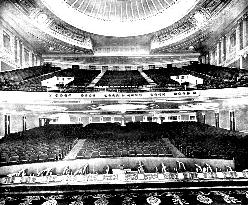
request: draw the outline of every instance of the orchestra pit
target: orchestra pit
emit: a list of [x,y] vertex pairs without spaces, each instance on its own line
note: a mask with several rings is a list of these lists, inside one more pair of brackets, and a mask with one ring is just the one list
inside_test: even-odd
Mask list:
[[160,205],[201,205],[205,204],[220,205],[235,204],[248,205],[248,5],[248,0],[37,0],[2,0],[0,4],[0,205]]

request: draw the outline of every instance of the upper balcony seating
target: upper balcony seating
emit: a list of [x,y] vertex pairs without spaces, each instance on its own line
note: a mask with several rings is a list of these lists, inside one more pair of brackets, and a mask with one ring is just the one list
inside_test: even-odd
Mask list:
[[96,84],[96,86],[107,86],[111,87],[130,86],[137,87],[149,84],[140,73],[138,70],[124,71],[112,71],[108,70]]
[[84,87],[90,84],[94,78],[95,78],[99,75],[101,71],[99,70],[94,70],[76,69],[64,69],[66,70],[62,70],[58,75],[55,76],[60,77],[58,76],[65,77],[74,77],[74,81],[68,84],[68,87],[73,86],[84,86]]
[[144,72],[160,87],[175,87],[179,86],[179,83],[171,79],[170,76],[184,74],[183,71],[177,68],[158,68],[160,69],[156,69],[144,70]]

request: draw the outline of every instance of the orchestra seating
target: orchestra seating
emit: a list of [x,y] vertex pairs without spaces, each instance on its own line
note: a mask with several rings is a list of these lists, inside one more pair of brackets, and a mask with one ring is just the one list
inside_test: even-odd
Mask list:
[[[0,142],[0,166],[6,165],[19,164],[40,162],[60,160],[67,154],[76,142],[75,138],[70,136],[69,131],[64,130],[62,125],[60,126],[52,126],[51,128],[48,126],[36,128],[23,132],[19,133],[14,133],[4,137]],[[65,127],[68,128],[68,126]]]
[[102,157],[100,158],[117,157],[166,157],[164,156],[172,157],[172,153],[170,149],[165,141],[161,139],[156,140],[148,139],[143,141],[143,140],[132,139],[131,136],[125,136],[121,139],[114,136],[113,135],[110,139],[108,135],[105,138],[102,134],[101,137],[97,137],[96,139],[87,139],[77,155],[77,159],[82,159],[95,158]]
[[137,87],[150,84],[145,80],[145,79],[140,73],[138,70],[124,71],[113,71],[107,70],[102,77],[96,84],[96,86],[109,86],[113,87],[130,86]]
[[90,124],[84,127],[81,125],[49,125],[19,133],[14,133],[4,137],[1,141],[0,150],[1,156],[0,160],[1,164],[10,164],[47,161],[62,159],[69,151],[72,147],[76,139],[85,139],[84,144],[78,149],[77,158],[80,159],[118,157],[144,157],[148,156],[165,157],[175,157],[173,153],[176,153],[172,149],[176,148],[188,158],[217,159],[227,159],[231,160],[234,158],[237,169],[244,169],[247,163],[248,155],[247,147],[248,143],[248,138],[240,133],[219,128],[196,122],[168,122],[160,124],[147,122],[143,123],[128,123],[123,127],[118,124],[112,123],[98,123]]

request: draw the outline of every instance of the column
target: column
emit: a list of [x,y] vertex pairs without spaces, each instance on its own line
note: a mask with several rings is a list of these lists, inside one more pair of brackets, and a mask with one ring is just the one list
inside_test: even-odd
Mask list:
[[205,124],[206,124],[206,121],[205,112],[202,112],[202,123]]
[[32,52],[33,51],[29,50],[29,67],[32,67]]
[[25,114],[22,118],[23,131],[26,131],[27,127],[26,122],[26,117]]
[[222,50],[221,57],[223,63],[226,59],[226,37],[224,37],[226,36],[222,37],[222,41],[221,46]]
[[240,25],[238,22],[236,29],[236,56],[237,54],[240,49]]
[[115,117],[111,116],[111,123],[114,123],[114,118]]
[[147,117],[148,116],[143,116],[143,122],[148,122]]
[[216,48],[216,65],[219,65],[220,61],[219,62],[220,56],[220,45],[218,41]]
[[239,64],[240,69],[243,69],[243,56],[240,56],[240,66]]
[[82,121],[81,117],[78,117],[78,123],[81,124],[82,122]]
[[162,123],[161,117],[158,116],[157,119],[157,123],[160,124]]
[[218,129],[219,127],[219,110],[215,110],[215,125]]
[[10,114],[5,114],[4,117],[5,131],[4,130],[5,135],[11,134],[10,133]]
[[103,120],[103,116],[101,116],[100,119],[100,123],[101,123],[105,122]]
[[90,115],[89,120],[89,124],[92,123],[92,117]]
[[243,46],[244,48],[248,45],[248,41],[247,36],[248,38],[247,30],[248,32],[248,27],[247,22],[248,24],[247,16],[245,16],[243,20]]
[[222,45],[222,38],[221,38],[218,43],[218,63],[216,64],[220,65],[222,62],[222,52],[223,54]]
[[43,118],[39,118],[39,127],[41,127],[45,125],[45,119]]
[[230,36],[228,36],[230,35],[226,36],[226,58],[229,59],[229,55],[230,51],[229,53],[230,49]]
[[123,115],[121,121],[121,126],[126,126],[125,121],[125,119]]
[[236,127],[235,121],[235,117],[234,110],[230,110],[229,112],[230,116],[230,129],[231,131],[235,131]]
[[20,66],[20,42],[18,38],[17,39],[17,62],[19,68]]
[[132,122],[135,122],[135,116],[132,116]]

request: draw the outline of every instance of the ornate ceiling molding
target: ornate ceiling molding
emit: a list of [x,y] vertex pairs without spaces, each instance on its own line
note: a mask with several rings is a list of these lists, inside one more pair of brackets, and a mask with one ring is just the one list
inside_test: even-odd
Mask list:
[[[148,15],[142,18],[132,18],[126,21],[120,21],[120,18],[109,18],[109,20],[105,20],[105,12],[102,17],[94,16],[90,16],[85,13],[81,11],[81,7],[73,7],[76,3],[71,5],[67,3],[63,0],[41,0],[42,3],[53,13],[62,20],[75,27],[88,32],[101,35],[122,37],[142,35],[155,32],[170,26],[181,19],[186,15],[192,11],[201,0],[182,0],[172,1],[175,2],[168,7],[169,8],[159,10],[155,15]],[[150,8],[155,1],[149,0],[143,1],[140,2],[146,2],[148,8],[148,6],[150,1]],[[130,2],[138,2],[133,0]],[[87,0],[88,4],[91,1]],[[143,13],[145,10],[143,8]],[[80,2],[83,3],[84,1]]]

